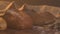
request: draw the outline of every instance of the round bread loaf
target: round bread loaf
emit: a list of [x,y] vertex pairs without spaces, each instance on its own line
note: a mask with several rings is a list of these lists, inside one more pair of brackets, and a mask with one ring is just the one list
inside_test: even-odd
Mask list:
[[[32,17],[32,18],[34,22],[33,24],[39,26],[37,25],[41,26],[45,25],[52,24],[54,23],[56,18],[55,17],[52,13],[49,12],[51,11],[52,12],[54,9],[55,8],[50,7],[52,8],[45,6],[47,5],[40,5],[38,6],[26,4],[25,7],[25,12]],[[51,9],[52,9],[53,10],[51,10]]]
[[7,28],[7,24],[5,20],[1,17],[0,18],[0,30],[5,30]]
[[23,11],[20,11],[8,10],[5,15],[4,17],[7,22],[8,26],[8,28],[19,29],[28,29],[32,28],[32,18],[27,14]]

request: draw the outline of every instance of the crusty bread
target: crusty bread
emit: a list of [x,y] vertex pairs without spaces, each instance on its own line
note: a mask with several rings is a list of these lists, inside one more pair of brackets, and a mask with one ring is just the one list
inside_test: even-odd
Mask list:
[[8,10],[5,15],[4,17],[7,22],[8,26],[8,28],[19,29],[31,29],[32,27],[32,18],[27,14],[23,11],[20,11]]
[[7,23],[1,16],[0,18],[0,30],[6,30],[7,28]]
[[33,24],[36,25],[43,26],[41,25],[46,25],[54,23],[54,22],[56,18],[53,14],[50,13],[50,10],[52,8],[52,9],[51,11],[53,11],[55,9],[53,8],[52,7],[50,8],[51,7],[47,7],[47,5],[41,5],[37,6],[26,4],[25,7],[25,12],[32,17],[32,18],[34,22]]

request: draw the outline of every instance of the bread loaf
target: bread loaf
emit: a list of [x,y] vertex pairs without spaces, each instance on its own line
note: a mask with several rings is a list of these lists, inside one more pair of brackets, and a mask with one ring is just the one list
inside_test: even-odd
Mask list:
[[46,7],[48,6],[46,5],[41,5],[37,6],[26,4],[25,6],[25,10],[27,14],[31,16],[34,22],[33,24],[36,25],[43,26],[41,25],[46,25],[54,23],[55,19],[56,19],[54,15],[51,13],[50,14],[50,9],[52,8],[51,12],[52,11],[55,9],[51,7]]
[[7,22],[8,26],[8,28],[19,29],[31,29],[32,27],[32,18],[22,10],[21,11],[15,10],[11,9],[13,10],[8,10],[5,15],[4,17]]
[[7,23],[1,16],[0,18],[0,30],[6,30],[7,28]]

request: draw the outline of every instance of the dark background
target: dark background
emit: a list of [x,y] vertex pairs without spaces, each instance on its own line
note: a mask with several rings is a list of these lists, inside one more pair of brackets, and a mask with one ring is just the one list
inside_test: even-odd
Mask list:
[[25,3],[33,5],[49,5],[56,6],[60,7],[60,0],[1,0],[4,1],[16,1],[17,4],[21,5]]

